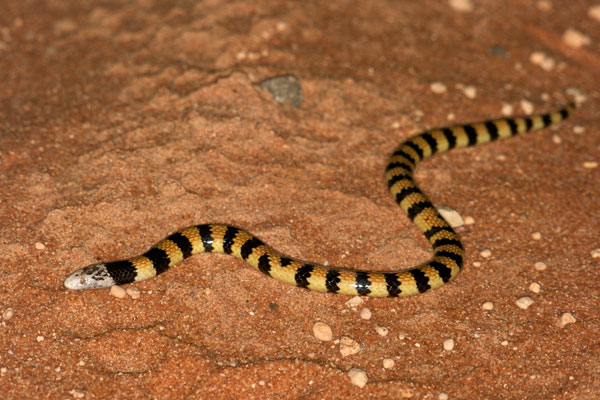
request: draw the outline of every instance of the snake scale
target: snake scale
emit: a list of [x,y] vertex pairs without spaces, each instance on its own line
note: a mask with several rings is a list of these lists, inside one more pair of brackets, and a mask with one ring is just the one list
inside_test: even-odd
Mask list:
[[188,227],[168,236],[142,255],[125,260],[90,265],[74,272],[63,282],[67,288],[76,290],[102,288],[145,280],[160,274],[191,255],[204,252],[225,253],[241,259],[264,274],[283,282],[315,291],[377,297],[393,297],[419,294],[439,287],[455,278],[461,270],[464,259],[464,249],[459,237],[418,187],[412,175],[417,163],[429,157],[452,149],[473,146],[547,127],[562,121],[574,110],[574,104],[569,105],[557,111],[533,116],[497,119],[484,122],[429,130],[412,137],[400,145],[392,155],[386,167],[385,174],[389,191],[401,208],[428,240],[434,251],[432,259],[409,270],[383,272],[354,270],[325,266],[299,260],[285,255],[266,244],[246,230],[223,224],[207,224]]

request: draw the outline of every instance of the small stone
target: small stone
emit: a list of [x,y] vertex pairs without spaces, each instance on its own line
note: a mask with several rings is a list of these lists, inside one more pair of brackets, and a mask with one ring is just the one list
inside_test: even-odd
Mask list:
[[430,84],[430,90],[435,93],[437,94],[441,94],[446,92],[447,90],[447,88],[443,83],[439,82],[434,82]]
[[368,381],[368,377],[366,373],[366,372],[361,369],[356,368],[352,368],[348,371],[348,375],[352,384],[361,388],[365,386],[366,385]]
[[459,227],[464,225],[465,223],[463,219],[459,213],[450,207],[443,205],[441,205],[436,207],[437,210],[443,218],[447,221],[450,226],[454,228]]
[[361,347],[359,343],[348,337],[343,336],[340,340],[339,348],[340,354],[344,357],[351,355],[357,354],[361,349]]
[[521,100],[520,102],[520,106],[524,113],[530,115],[528,114],[532,114],[534,110],[534,104],[527,100]]
[[500,343],[502,346],[508,346],[509,342],[505,340]]
[[532,292],[537,294],[540,293],[541,289],[540,283],[534,282],[530,284],[528,289]]
[[540,232],[533,232],[532,234],[532,238],[535,240],[540,240],[542,236]]
[[356,308],[361,305],[364,304],[364,301],[362,297],[358,296],[355,296],[353,297],[345,303],[346,306],[352,308]]
[[452,351],[454,349],[455,343],[453,339],[447,339],[443,341],[443,346],[444,350],[448,351]]
[[556,65],[555,60],[551,57],[542,52],[532,52],[529,59],[532,64],[537,65],[546,71],[550,71],[554,69]]
[[565,313],[561,315],[561,316],[558,323],[559,327],[564,328],[566,325],[571,324],[576,322],[576,320],[572,314],[570,313]]
[[588,16],[593,19],[594,19],[599,22],[600,22],[600,4],[592,6],[588,10]]
[[585,161],[587,162],[583,162],[583,167],[587,169],[593,169],[598,167],[598,162],[594,161]]
[[471,216],[466,216],[464,219],[465,226],[466,225],[471,225],[475,223],[475,221],[473,217]]
[[138,299],[141,295],[140,290],[133,286],[129,286],[126,290],[126,294],[132,299]]
[[80,399],[85,397],[85,393],[77,390],[75,389],[73,389],[68,392],[76,399]]
[[323,341],[331,341],[333,338],[332,330],[330,326],[326,324],[321,322],[318,322],[313,325],[313,334],[318,340]]
[[383,337],[387,336],[389,332],[389,329],[385,327],[380,326],[376,326],[375,329],[378,334]]
[[438,400],[448,400],[449,398],[448,394],[447,394],[443,392],[438,395]]
[[45,336],[39,335],[36,338],[36,340],[38,343],[44,341],[45,338],[43,337]]
[[590,255],[591,253],[592,258],[600,258],[600,248],[596,248],[596,249],[591,250]]
[[46,248],[46,247],[43,243],[39,242],[36,242],[34,245],[37,250],[42,250]]
[[1,367],[0,370],[0,376],[4,376],[8,371],[8,368],[6,367]]
[[491,311],[494,307],[493,303],[488,301],[489,302],[484,302],[482,305],[482,309],[487,311]]
[[10,320],[14,315],[14,310],[11,308],[7,308],[3,311],[2,318],[5,320]]
[[115,297],[123,299],[127,295],[125,289],[120,286],[116,285],[114,285],[110,288],[109,293],[109,294]]
[[370,319],[372,315],[371,311],[367,308],[362,308],[359,314],[360,318],[365,319],[363,320],[368,320]]
[[471,264],[475,267],[480,267],[482,265],[481,262],[477,261],[475,261]]
[[398,339],[400,340],[404,340],[407,336],[407,334],[403,332],[399,332],[398,335]]
[[553,143],[557,144],[561,144],[562,142],[562,140],[560,136],[556,134],[555,133],[552,137],[552,139]]
[[535,302],[529,297],[526,296],[516,300],[515,304],[520,308],[525,310],[526,309],[527,309]]
[[390,358],[387,358],[383,360],[383,367],[386,369],[390,369],[394,367],[395,363],[395,361],[394,360]]
[[510,116],[513,114],[514,110],[513,106],[509,104],[503,104],[501,111],[502,115],[506,116]]
[[551,1],[547,0],[540,0],[536,2],[536,4],[537,8],[541,11],[547,12],[552,10],[552,5]]
[[485,249],[481,251],[480,254],[483,258],[488,258],[492,255],[492,251],[489,249]]
[[465,86],[462,91],[463,91],[463,94],[470,99],[475,99],[477,95],[477,89],[473,86]]
[[298,107],[302,104],[304,99],[301,85],[297,78],[292,75],[286,75],[282,76],[279,76],[268,78],[258,84],[261,88],[270,92],[275,100],[277,102],[281,104],[287,104]]
[[472,0],[448,0],[449,4],[452,9],[457,12],[469,12],[473,11],[474,7]]
[[591,41],[590,37],[576,30],[569,28],[564,33],[562,37],[563,41],[569,46],[575,48],[580,48],[589,45]]
[[534,268],[538,271],[543,271],[547,269],[547,265],[543,262],[537,262],[534,264]]

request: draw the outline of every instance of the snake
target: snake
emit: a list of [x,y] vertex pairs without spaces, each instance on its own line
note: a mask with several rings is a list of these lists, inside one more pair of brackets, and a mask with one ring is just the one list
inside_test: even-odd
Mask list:
[[417,185],[413,177],[414,168],[420,161],[455,148],[469,147],[548,127],[566,119],[575,107],[573,102],[556,111],[532,116],[499,118],[487,121],[427,130],[408,139],[399,145],[390,157],[385,170],[385,177],[390,193],[400,207],[429,242],[433,250],[433,258],[411,269],[386,271],[365,271],[322,265],[290,257],[275,249],[244,229],[229,225],[213,223],[190,226],[170,235],[141,255],[124,260],[92,264],[74,272],[64,280],[65,287],[73,290],[106,288],[145,280],[157,276],[183,260],[197,253],[226,253],[244,261],[264,274],[282,282],[315,291],[357,296],[390,297],[414,295],[438,288],[454,279],[462,269],[465,257],[465,251],[459,236]]

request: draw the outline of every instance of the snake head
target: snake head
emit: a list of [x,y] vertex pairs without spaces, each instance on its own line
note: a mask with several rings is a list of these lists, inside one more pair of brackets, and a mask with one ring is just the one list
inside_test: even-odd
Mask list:
[[93,264],[78,270],[69,275],[64,282],[65,287],[72,290],[95,289],[108,288],[114,285],[115,283],[113,279],[108,272],[105,264]]

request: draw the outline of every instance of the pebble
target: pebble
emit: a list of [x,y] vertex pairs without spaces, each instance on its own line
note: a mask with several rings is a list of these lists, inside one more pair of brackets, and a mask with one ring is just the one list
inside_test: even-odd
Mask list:
[[482,265],[481,262],[477,261],[475,261],[471,264],[475,267],[480,267]]
[[394,360],[390,358],[387,358],[383,360],[383,367],[386,369],[390,369],[394,367],[395,363],[395,361]]
[[568,28],[564,33],[562,37],[563,41],[569,46],[575,48],[580,48],[589,45],[591,41],[590,37],[572,28]]
[[598,162],[594,161],[585,161],[587,162],[583,162],[583,167],[587,169],[593,169],[598,167]]
[[340,339],[339,348],[340,354],[344,357],[358,353],[360,351],[361,347],[359,343],[352,339],[344,336]]
[[321,322],[318,322],[313,325],[313,334],[318,340],[323,341],[330,341],[333,339],[333,335],[332,330],[330,326],[326,324]]
[[475,223],[475,221],[473,217],[471,216],[466,216],[464,219],[464,223],[467,225],[471,225]]
[[520,102],[520,106],[523,111],[525,114],[529,114],[533,113],[534,109],[534,104],[527,100],[521,100]]
[[364,301],[362,297],[358,296],[355,296],[353,297],[345,303],[346,306],[352,308],[356,308],[361,305],[364,304]]
[[473,86],[465,86],[462,90],[464,95],[468,98],[471,99],[475,99],[477,95],[477,89]]
[[0,369],[0,376],[3,376],[8,372],[8,368],[7,367],[3,367],[1,368]]
[[45,336],[39,335],[36,338],[36,340],[38,343],[44,341],[45,338],[43,337]]
[[43,243],[39,242],[36,242],[34,245],[36,249],[41,250],[45,249],[46,247]]
[[76,399],[80,399],[85,397],[85,393],[77,390],[75,389],[73,389],[68,392]]
[[565,313],[560,316],[558,324],[559,324],[559,327],[564,328],[566,325],[571,324],[576,322],[576,320],[572,314],[570,313]]
[[453,228],[459,227],[464,225],[465,223],[463,219],[459,213],[450,207],[445,205],[441,205],[436,207],[437,210],[441,215],[448,223]]
[[474,7],[472,0],[448,0],[449,4],[452,9],[457,12],[469,12],[473,11]]
[[438,395],[438,400],[448,400],[449,398],[448,394],[447,394],[443,392]]
[[532,52],[529,59],[532,64],[537,65],[546,71],[550,71],[554,69],[556,65],[555,60],[551,57],[542,52]]
[[372,315],[371,311],[367,308],[362,308],[359,314],[360,318],[365,319],[363,320],[368,320],[370,319]]
[[443,341],[443,346],[444,350],[448,351],[452,351],[454,349],[455,343],[453,339],[447,339]]
[[123,298],[127,296],[125,289],[120,286],[116,285],[114,285],[110,288],[109,293],[109,294],[115,297],[119,298]]
[[600,22],[600,4],[592,6],[588,10],[588,16],[593,19],[594,19],[599,22]]
[[482,309],[487,311],[491,311],[494,307],[493,303],[488,301],[489,302],[484,302],[482,305]]
[[524,296],[526,297],[519,298],[519,299],[515,301],[515,303],[519,308],[524,309],[524,310],[529,308],[534,302],[530,297]]
[[553,143],[557,144],[561,144],[562,142],[562,140],[560,136],[556,134],[555,133],[552,137],[552,139]]
[[481,251],[480,254],[483,258],[488,258],[492,255],[492,251],[489,249],[485,249]]
[[538,0],[536,4],[537,8],[541,11],[547,12],[552,10],[552,5],[551,1],[547,0]]
[[389,332],[389,329],[385,327],[380,326],[376,326],[375,329],[378,334],[383,337],[387,336]]
[[361,388],[365,386],[366,385],[368,381],[368,377],[365,371],[361,369],[356,368],[352,368],[348,371],[348,375],[352,384]]
[[546,264],[543,262],[537,262],[534,264],[534,268],[538,271],[543,271],[547,269],[547,264]]
[[509,104],[503,104],[501,111],[502,115],[506,116],[510,116],[513,114],[514,110],[513,106]]
[[[592,258],[600,258],[600,248],[596,248],[596,249],[591,250],[590,255],[591,253]],[[8,309],[6,310],[10,310],[12,309]]]
[[529,285],[529,290],[532,292],[537,294],[540,293],[541,287],[539,283],[535,282],[534,282]]
[[535,240],[540,240],[542,236],[540,232],[533,232],[532,234],[532,238]]
[[278,76],[266,79],[258,84],[263,89],[269,91],[277,102],[281,104],[288,104],[297,107],[303,103],[304,98],[302,88],[297,78],[292,75],[288,75],[284,76]]
[[141,295],[140,290],[133,286],[129,286],[126,290],[126,294],[132,299],[138,299],[140,296]]
[[2,316],[2,318],[5,320],[10,320],[14,315],[14,310],[11,308],[7,308],[3,311]]
[[446,92],[447,90],[447,88],[443,83],[439,82],[434,82],[430,84],[430,90],[435,93],[437,94],[441,94]]

